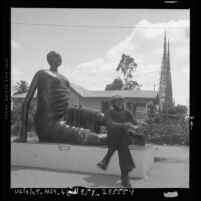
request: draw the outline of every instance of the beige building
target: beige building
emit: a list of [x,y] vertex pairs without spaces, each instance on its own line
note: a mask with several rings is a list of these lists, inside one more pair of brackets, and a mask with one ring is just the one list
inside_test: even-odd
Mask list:
[[[137,119],[144,119],[145,117],[147,106],[148,101],[152,101],[156,104],[158,104],[158,92],[156,91],[133,90],[116,90],[100,91],[88,90],[77,85],[71,83],[70,92],[70,97],[69,104],[72,105],[83,105],[86,107],[102,112],[104,112],[110,108],[110,101],[112,96],[117,94],[120,95],[125,98],[125,107],[133,112]],[[20,106],[26,95],[26,93],[22,93],[24,94],[13,95],[12,97],[12,101],[13,109]],[[32,102],[35,105],[37,93],[35,93]]]

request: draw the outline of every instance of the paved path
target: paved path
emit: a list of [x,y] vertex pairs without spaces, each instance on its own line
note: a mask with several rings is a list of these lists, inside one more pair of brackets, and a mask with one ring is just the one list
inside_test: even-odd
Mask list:
[[[76,186],[80,186],[94,188],[113,188],[121,187],[120,182],[120,178],[117,176],[111,176],[91,174],[86,173],[72,172],[66,172],[52,170],[21,167],[11,166],[11,188],[23,187],[30,188],[63,188]],[[142,179],[131,179],[131,183],[133,188],[185,188],[189,188],[189,148],[184,146],[160,146],[156,145],[155,158],[155,162],[152,168],[146,177]]]

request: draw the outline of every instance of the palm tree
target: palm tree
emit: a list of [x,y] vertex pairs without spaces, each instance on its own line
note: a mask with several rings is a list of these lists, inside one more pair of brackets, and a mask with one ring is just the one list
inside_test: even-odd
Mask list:
[[17,83],[13,88],[14,91],[16,91],[14,94],[14,95],[24,93],[28,91],[29,87],[29,86],[28,82],[24,81],[25,80],[21,80],[18,82]]

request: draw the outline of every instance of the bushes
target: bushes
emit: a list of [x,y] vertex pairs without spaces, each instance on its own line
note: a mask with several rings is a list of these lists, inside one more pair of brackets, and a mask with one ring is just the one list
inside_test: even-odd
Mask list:
[[[154,121],[150,120],[146,121],[148,126],[144,125],[140,127],[140,128],[136,130],[136,134],[143,134],[147,136],[146,141],[148,143],[163,144],[174,145],[189,145],[189,121],[185,119],[185,115],[166,115],[158,114],[154,119]],[[136,141],[136,139],[133,140]]]
[[149,102],[147,106],[148,108],[146,118],[146,120],[145,120],[148,124],[148,131],[149,129],[148,136],[148,142],[150,142],[160,144],[175,144],[188,145],[189,143],[189,122],[186,118],[187,114],[187,107],[183,105],[178,105],[171,108],[166,112],[168,113],[160,113],[157,109],[156,111],[156,106],[152,103],[154,102]]
[[152,135],[150,135],[149,142],[163,144],[172,144],[170,145],[176,144],[185,145],[189,145],[189,122],[183,118],[183,115],[180,115],[175,118],[175,116],[172,116],[160,117],[160,121],[158,123],[154,123],[152,127]]
[[[21,126],[21,104],[17,105],[19,106],[14,107],[14,108],[11,112],[11,135],[18,136],[20,132]],[[31,131],[34,127],[34,125],[33,120],[36,108],[36,106],[34,102],[31,102],[30,107],[28,112],[27,127],[27,131]]]
[[11,112],[11,135],[17,136],[19,134],[21,126],[21,108],[19,107],[15,107]]

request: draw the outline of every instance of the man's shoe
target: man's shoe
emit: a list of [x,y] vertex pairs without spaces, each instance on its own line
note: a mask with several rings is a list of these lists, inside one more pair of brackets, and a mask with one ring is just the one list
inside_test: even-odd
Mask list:
[[121,184],[123,187],[130,188],[132,187],[128,178],[124,178],[122,179],[121,180]]
[[97,167],[100,168],[100,169],[105,171],[107,167],[106,166],[102,161],[98,163],[97,162]]

